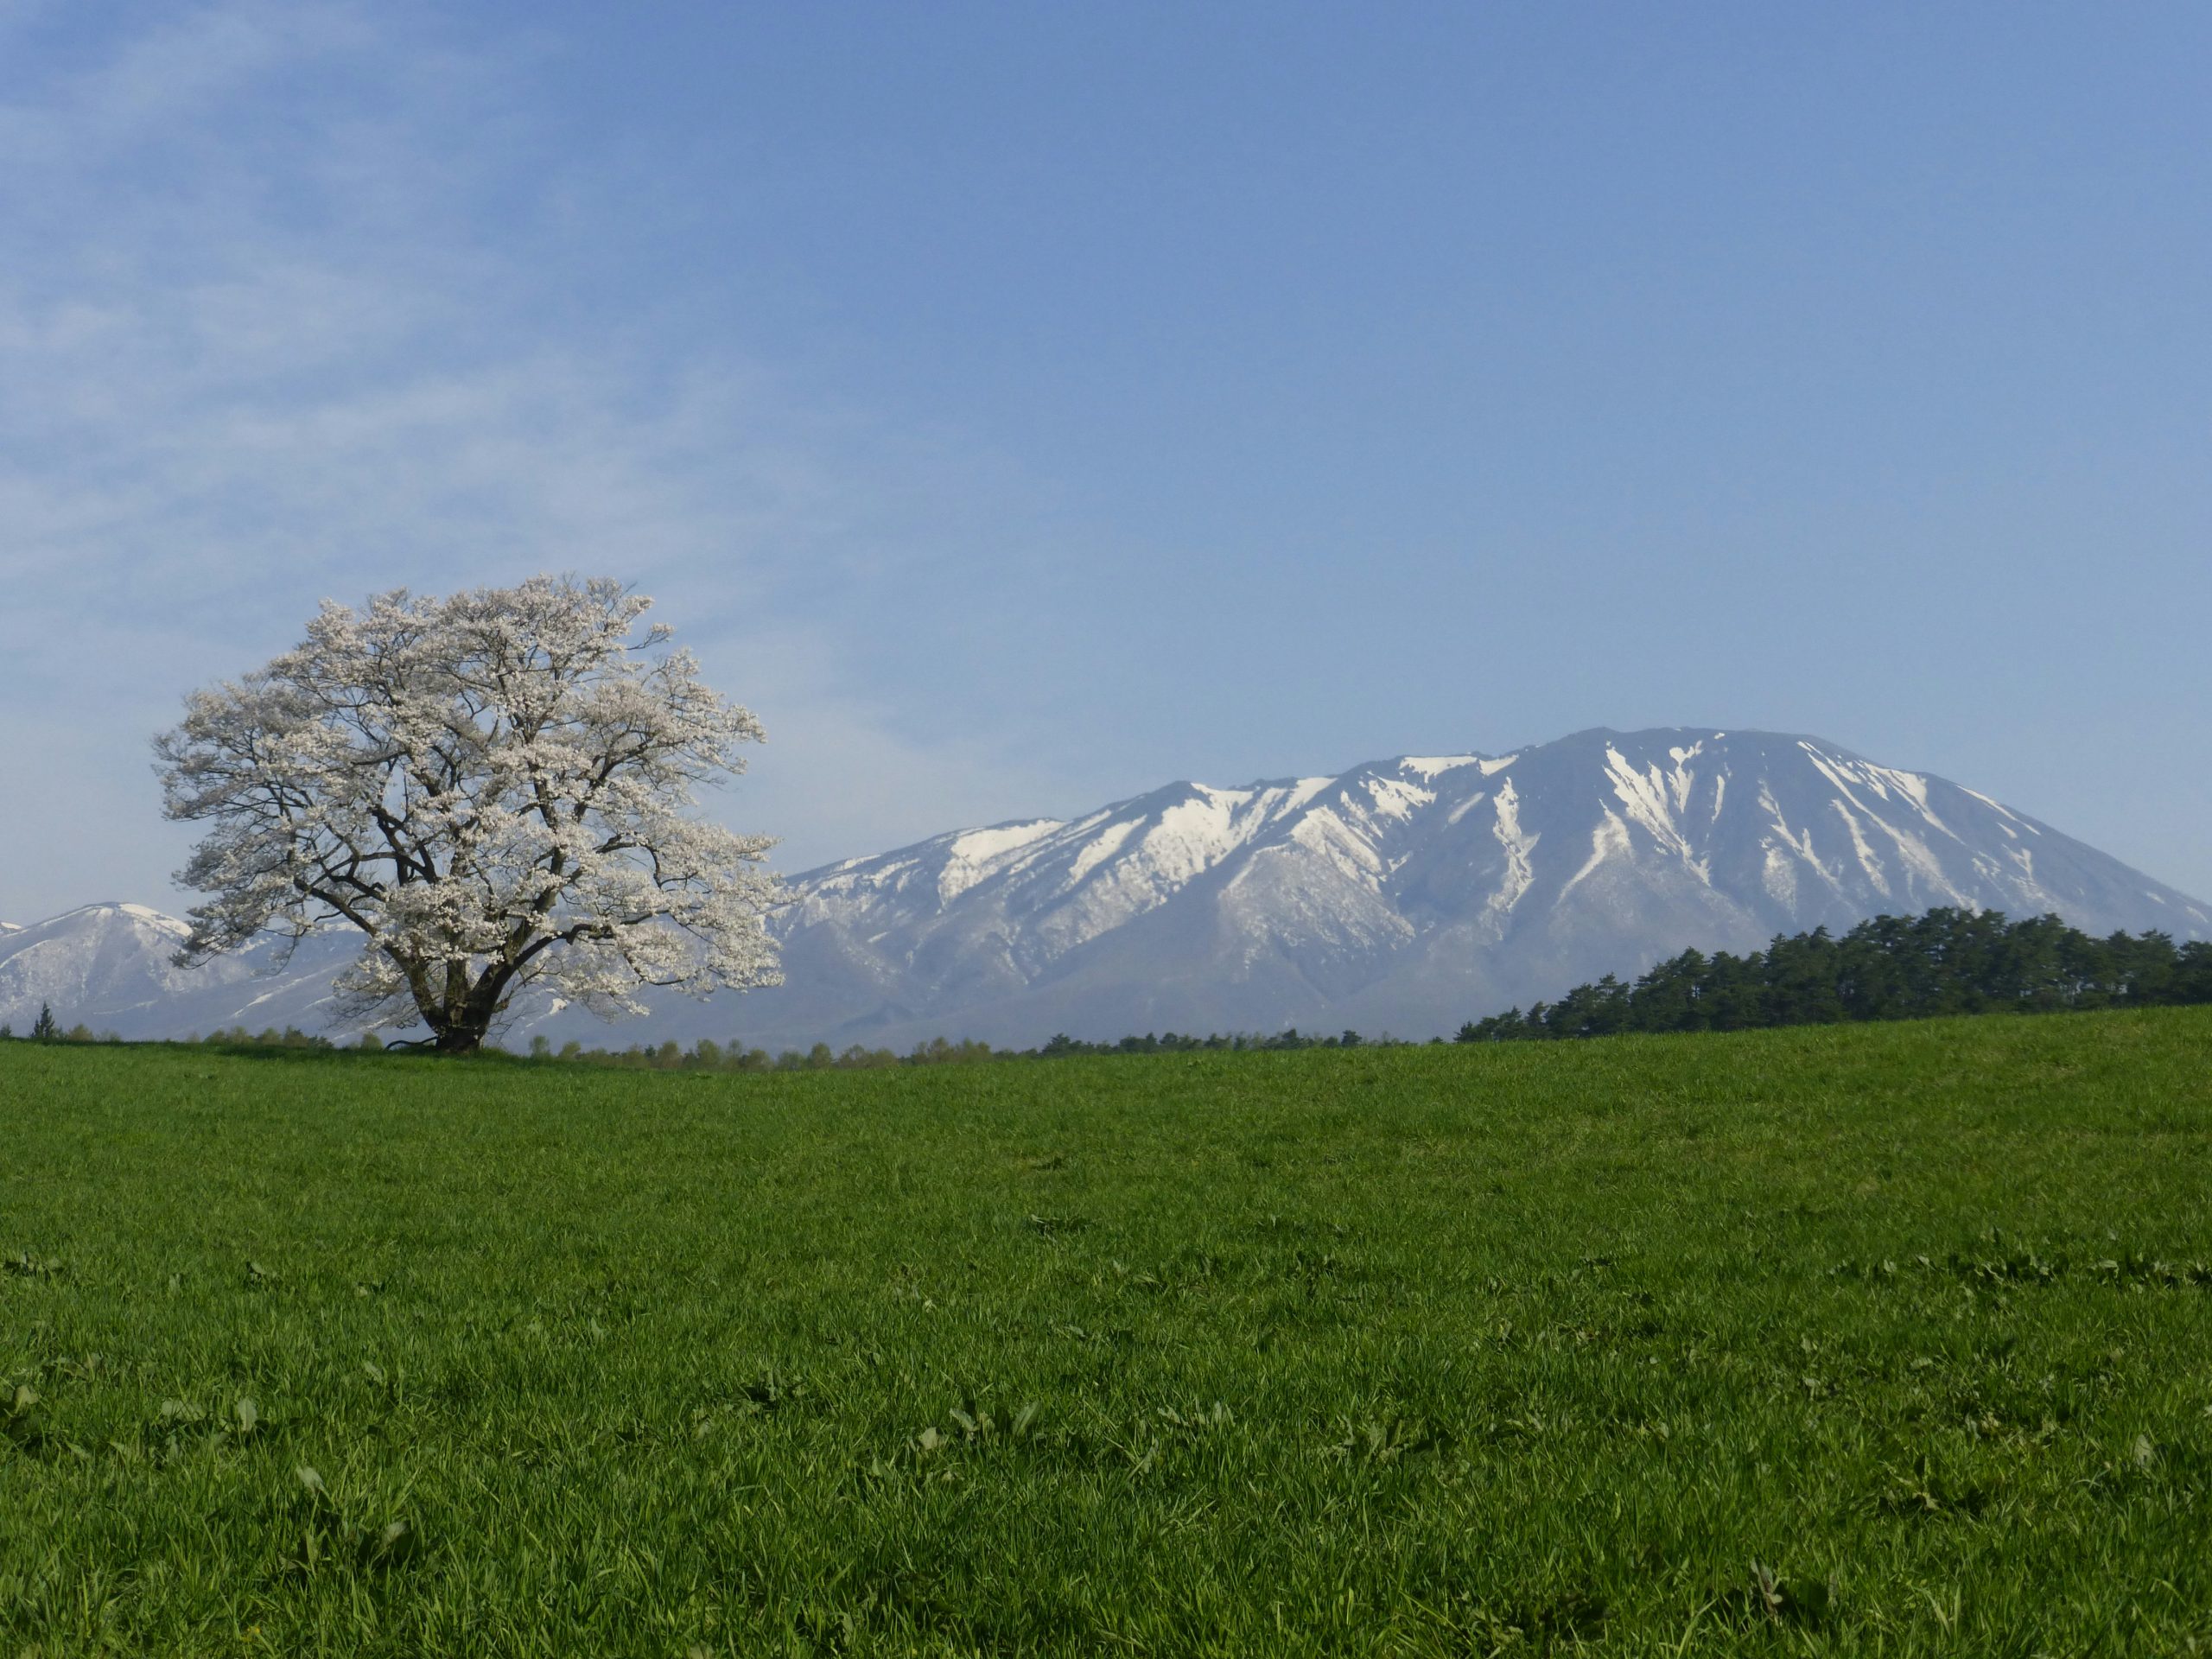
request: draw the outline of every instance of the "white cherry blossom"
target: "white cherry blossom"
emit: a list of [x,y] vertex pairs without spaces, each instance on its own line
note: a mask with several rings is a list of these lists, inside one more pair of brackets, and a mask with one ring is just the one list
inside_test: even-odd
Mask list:
[[612,581],[538,576],[516,586],[431,598],[395,590],[358,610],[327,601],[300,645],[251,674],[192,694],[181,724],[156,740],[168,817],[212,824],[178,880],[213,896],[189,912],[194,929],[176,960],[190,965],[271,932],[296,942],[321,927],[349,924],[365,935],[362,956],[338,981],[349,1013],[393,1027],[423,1021],[441,1052],[475,1050],[519,993],[533,988],[605,1014],[642,1012],[641,987],[675,987],[695,995],[781,982],[763,915],[779,899],[777,880],[760,866],[772,840],[735,834],[696,816],[696,787],[743,771],[740,746],[764,735],[756,717],[704,686],[690,652],[666,647],[666,627],[639,628],[651,601]]

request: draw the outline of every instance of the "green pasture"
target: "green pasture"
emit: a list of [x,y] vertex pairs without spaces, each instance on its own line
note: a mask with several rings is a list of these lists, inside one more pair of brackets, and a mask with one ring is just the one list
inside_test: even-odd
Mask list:
[[2212,1008],[1544,1044],[1170,1056],[743,1076],[346,1054],[0,1044],[0,1654],[2212,1654]]

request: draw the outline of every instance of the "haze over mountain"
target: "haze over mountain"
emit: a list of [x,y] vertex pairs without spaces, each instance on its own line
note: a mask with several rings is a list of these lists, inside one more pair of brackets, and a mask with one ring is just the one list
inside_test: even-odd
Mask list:
[[[2212,938],[2212,909],[2050,828],[1944,779],[1884,766],[1813,737],[1668,728],[1625,734],[1599,728],[1508,754],[1400,757],[1328,776],[1262,781],[1231,789],[1181,782],[1070,820],[1035,819],[960,831],[801,874],[772,925],[784,949],[785,986],[703,1002],[664,996],[649,1017],[610,1027],[571,1008],[519,1008],[507,1043],[537,1033],[602,1045],[715,1037],[776,1047],[822,1041],[902,1046],[938,1033],[1028,1046],[1060,1031],[1095,1039],[1144,1031],[1276,1031],[1290,1026],[1425,1037],[1611,971],[1626,976],[1684,949],[1751,950],[1776,934],[1944,906],[2059,916],[2090,932],[2162,931],[2179,938]],[[43,998],[64,1020],[131,1036],[173,1035],[233,1025],[322,1027],[330,976],[355,947],[344,936],[311,941],[280,971],[268,950],[192,972],[167,965],[181,925],[138,906],[104,905],[0,937],[0,1018],[23,1030]]]

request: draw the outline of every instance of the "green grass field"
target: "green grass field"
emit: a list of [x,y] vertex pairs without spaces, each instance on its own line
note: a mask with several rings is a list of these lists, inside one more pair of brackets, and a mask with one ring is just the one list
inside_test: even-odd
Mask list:
[[2212,1653],[2212,1009],[1559,1044],[1227,1055],[733,1077],[355,1056],[0,1045],[0,1654],[1600,1653]]

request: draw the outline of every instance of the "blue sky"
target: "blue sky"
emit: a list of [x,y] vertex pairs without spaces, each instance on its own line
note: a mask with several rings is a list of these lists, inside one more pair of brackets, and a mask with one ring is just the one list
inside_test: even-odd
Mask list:
[[0,916],[22,921],[97,898],[164,904],[187,838],[160,821],[144,744],[189,689],[282,650],[319,601],[575,569],[633,579],[772,735],[719,814],[785,837],[787,870],[977,821],[1081,809],[1168,780],[1309,773],[1400,752],[1509,748],[1589,726],[1700,723],[1805,731],[1984,790],[2200,895],[2212,894],[2212,12],[2200,6],[742,6],[0,3]]

